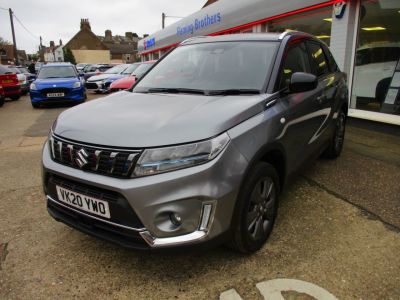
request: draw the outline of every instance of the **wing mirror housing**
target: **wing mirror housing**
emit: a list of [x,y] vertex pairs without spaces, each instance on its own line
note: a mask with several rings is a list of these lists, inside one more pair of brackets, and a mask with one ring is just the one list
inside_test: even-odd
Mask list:
[[309,73],[300,72],[296,72],[292,74],[290,81],[289,88],[290,92],[295,93],[310,91],[316,88],[318,84],[318,81],[317,76],[314,75]]

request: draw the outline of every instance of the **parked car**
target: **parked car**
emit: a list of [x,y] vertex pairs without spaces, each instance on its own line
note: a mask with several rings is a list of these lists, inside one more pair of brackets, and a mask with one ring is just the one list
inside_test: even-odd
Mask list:
[[43,180],[48,212],[57,220],[89,234],[136,249],[157,249],[227,242],[237,250],[248,253],[256,251],[262,247],[271,233],[277,213],[279,196],[288,178],[306,162],[320,154],[330,158],[337,158],[342,150],[346,121],[348,93],[344,75],[338,68],[327,46],[309,34],[294,32],[279,34],[237,34],[197,38],[185,41],[163,57],[135,85],[133,89],[112,94],[99,101],[93,101],[61,113],[53,126],[43,150]]
[[129,64],[127,68],[122,72],[118,74],[115,74],[107,78],[103,81],[102,88],[102,92],[105,93],[109,93],[110,91],[110,85],[114,82],[122,78],[124,78],[130,76],[134,70],[136,70],[141,63],[132,63],[134,64]]
[[400,58],[400,43],[386,43],[384,44],[376,44],[364,46],[356,50],[356,61],[354,71],[353,95],[359,99],[356,101],[373,102],[383,102],[388,89],[397,64]]
[[120,75],[128,68],[129,64],[121,64],[113,67],[105,71],[104,73],[97,75],[89,77],[86,81],[86,88],[97,93],[103,93],[108,92],[109,83],[106,87],[105,83],[107,79],[115,77],[116,75]]
[[20,97],[21,93],[21,89],[17,75],[11,70],[7,67],[0,65],[0,84],[2,87],[4,94],[5,97],[9,97],[13,100],[18,100]]
[[82,70],[84,74],[84,79],[86,80],[92,76],[101,74],[114,66],[115,65],[107,64],[94,64],[86,66],[83,70]]
[[[4,105],[5,101],[5,95],[4,90],[1,84],[0,85],[0,107],[2,107]],[[1,74],[0,76],[1,78]]]
[[15,73],[17,76],[21,90],[21,95],[26,95],[29,91],[29,83],[26,76],[20,69],[13,65],[9,65],[7,66],[11,71],[11,72]]
[[109,92],[114,92],[126,89],[131,88],[136,81],[136,80],[142,76],[155,64],[156,60],[153,60],[145,62],[136,64],[136,68],[131,72],[130,72],[129,76],[124,76],[124,77],[114,81],[109,85]]
[[41,67],[45,65],[45,63],[43,62],[37,61],[35,64],[35,70],[37,75]]
[[21,73],[25,75],[29,84],[33,82],[36,78],[36,74],[33,74],[29,72],[27,68],[20,66],[16,66],[17,69],[20,70]]
[[43,104],[49,104],[69,102],[78,103],[84,102],[86,98],[86,91],[84,85],[84,81],[74,65],[70,64],[59,64],[56,63],[52,64],[48,64],[43,66],[40,70],[36,80],[30,85],[30,93],[31,103],[34,108],[36,108]]
[[77,66],[76,67],[78,71],[83,71],[84,68],[88,65],[90,64],[84,63],[79,63],[75,65]]

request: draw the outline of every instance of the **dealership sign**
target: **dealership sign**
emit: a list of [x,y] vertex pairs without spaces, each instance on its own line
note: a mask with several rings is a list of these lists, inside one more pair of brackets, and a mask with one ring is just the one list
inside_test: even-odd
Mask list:
[[178,36],[183,35],[194,34],[197,30],[205,28],[213,24],[220,23],[222,19],[221,15],[222,14],[218,12],[218,13],[211,15],[211,16],[207,14],[204,18],[198,19],[196,18],[192,23],[182,26],[177,27],[177,31],[176,33]]
[[144,49],[147,49],[152,47],[155,46],[155,38],[153,38],[155,37],[151,38],[147,40],[143,40]]

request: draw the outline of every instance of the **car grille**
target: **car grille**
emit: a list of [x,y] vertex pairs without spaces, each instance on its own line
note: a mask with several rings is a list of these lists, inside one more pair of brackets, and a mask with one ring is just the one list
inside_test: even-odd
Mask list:
[[69,93],[70,89],[68,88],[45,88],[47,89],[43,89],[42,88],[41,93],[43,96],[47,96],[48,93],[64,93],[66,95]]
[[106,148],[99,148],[95,146],[83,145],[67,141],[59,138],[53,135],[49,140],[49,142],[52,159],[57,162],[71,167],[109,176],[123,178],[130,178],[141,151],[123,150],[117,150]]
[[16,86],[3,86],[4,91],[7,92],[11,92],[20,90],[20,86],[18,85]]
[[97,83],[93,82],[86,82],[85,86],[87,87],[85,88],[92,89],[98,89],[98,87]]

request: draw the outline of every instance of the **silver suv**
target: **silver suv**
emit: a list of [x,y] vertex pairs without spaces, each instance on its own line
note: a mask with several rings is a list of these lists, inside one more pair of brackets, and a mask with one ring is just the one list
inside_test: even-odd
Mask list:
[[305,162],[322,154],[326,157],[335,158],[340,154],[344,137],[348,94],[344,75],[338,68],[326,45],[306,33],[293,32],[280,34],[243,34],[193,38],[183,42],[159,61],[128,91],[121,91],[105,98],[78,106],[63,112],[55,122],[43,151],[43,181],[48,210],[52,217],[88,234],[135,249],[157,249],[227,242],[237,250],[248,253],[258,250],[267,240],[272,230],[277,213],[279,195],[287,179]]

